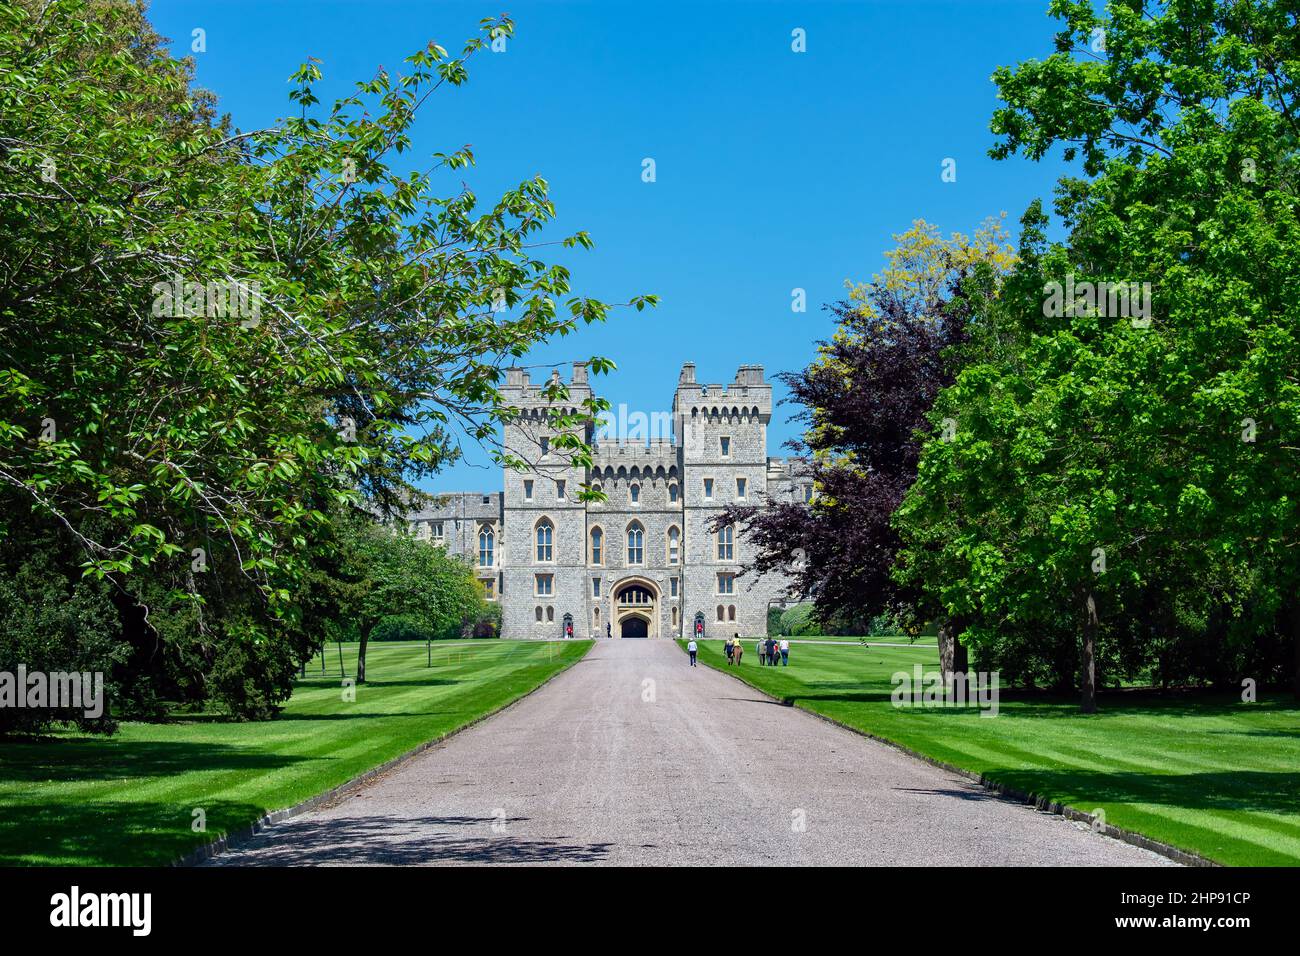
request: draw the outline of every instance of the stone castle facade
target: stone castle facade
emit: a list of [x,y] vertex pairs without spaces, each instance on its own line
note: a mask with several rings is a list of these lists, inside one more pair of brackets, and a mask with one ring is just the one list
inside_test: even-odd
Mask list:
[[[409,516],[417,536],[439,543],[474,566],[489,598],[501,603],[504,638],[606,637],[676,638],[702,632],[705,637],[765,635],[768,607],[784,599],[785,580],[778,575],[737,575],[751,556],[741,533],[728,529],[713,533],[709,522],[729,504],[810,499],[812,486],[796,459],[768,458],[766,433],[772,411],[772,391],[760,366],[742,365],[729,385],[699,384],[691,363],[683,365],[672,401],[669,436],[608,438],[592,429],[582,436],[593,449],[591,468],[573,465],[566,451],[555,449],[555,414],[578,412],[592,393],[585,366],[575,364],[566,401],[553,404],[523,369],[508,369],[504,395],[518,416],[505,426],[505,450],[529,463],[526,470],[504,469],[504,492],[441,494],[433,508]],[[605,502],[582,502],[578,494],[588,481],[607,495]]]

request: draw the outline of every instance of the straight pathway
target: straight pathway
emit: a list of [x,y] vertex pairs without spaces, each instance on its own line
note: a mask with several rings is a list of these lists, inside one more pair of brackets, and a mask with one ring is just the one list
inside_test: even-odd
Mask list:
[[588,656],[531,696],[411,760],[351,796],[268,830],[208,865],[260,865],[517,863],[647,865],[1174,865],[1160,856],[1090,832],[1087,827],[989,794],[976,784],[792,708],[776,704],[735,679],[702,666],[692,669],[680,649],[669,640],[599,640]]

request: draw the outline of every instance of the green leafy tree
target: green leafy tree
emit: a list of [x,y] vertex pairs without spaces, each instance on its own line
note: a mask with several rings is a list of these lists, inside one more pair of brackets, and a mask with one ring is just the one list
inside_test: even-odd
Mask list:
[[1159,633],[1195,618],[1220,620],[1215,633],[1225,654],[1243,622],[1252,626],[1255,652],[1240,657],[1263,670],[1242,676],[1281,677],[1273,634],[1288,627],[1300,667],[1297,540],[1300,318],[1292,276],[1297,264],[1294,67],[1300,34],[1287,5],[1267,2],[1113,3],[1100,15],[1088,3],[1056,1],[1050,9],[1064,22],[1051,57],[994,73],[1005,105],[994,114],[995,156],[1041,157],[1059,143],[1090,178],[1061,180],[1055,207],[1069,231],[1068,243],[1048,244],[1037,208],[1027,216],[1020,263],[972,348],[983,349],[935,406],[960,424],[951,442],[931,438],[899,522],[908,543],[900,572],[969,624],[967,634],[983,650],[996,650],[1009,634],[1061,648],[1063,632],[1078,635],[1077,678],[1085,711],[1095,708],[1095,674],[1100,660],[1117,676],[1160,651]]
[[[458,180],[473,154],[461,147],[399,170],[394,162],[410,151],[412,126],[432,96],[467,82],[469,63],[494,35],[510,35],[512,21],[493,18],[455,55],[432,43],[326,108],[314,92],[322,70],[310,61],[291,77],[294,114],[263,130],[238,131],[212,118],[212,96],[192,89],[189,65],[166,54],[136,5],[57,0],[0,6],[0,488],[0,535],[15,532],[11,516],[30,510],[80,548],[82,569],[126,595],[123,632],[137,647],[164,640],[188,693],[221,695],[241,712],[260,712],[287,696],[291,672],[320,639],[304,630],[295,598],[336,509],[362,492],[385,512],[399,508],[404,487],[457,457],[459,431],[513,465],[494,437],[508,412],[498,387],[501,366],[542,342],[608,317],[610,305],[571,293],[568,270],[539,256],[542,245],[590,246],[585,232],[551,240],[542,233],[555,214],[544,179],[534,176],[486,205]],[[580,463],[590,456],[574,428],[561,446]],[[595,401],[571,418],[591,418],[601,409]],[[588,365],[600,373],[611,364],[596,356]]]

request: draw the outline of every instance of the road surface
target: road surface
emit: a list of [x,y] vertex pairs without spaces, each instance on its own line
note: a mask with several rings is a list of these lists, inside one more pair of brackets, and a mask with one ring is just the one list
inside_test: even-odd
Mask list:
[[599,640],[588,656],[529,697],[411,760],[339,802],[275,826],[209,861],[208,865],[445,864],[770,865],[1174,865],[1161,856],[1091,832],[1086,826],[992,795],[976,784],[797,710],[774,703],[733,678],[701,666],[691,669],[683,652],[669,640]]

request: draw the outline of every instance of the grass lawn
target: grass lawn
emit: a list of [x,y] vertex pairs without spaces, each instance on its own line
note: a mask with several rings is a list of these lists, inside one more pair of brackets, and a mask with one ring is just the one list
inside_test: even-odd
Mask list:
[[[0,865],[163,865],[224,832],[245,826],[267,812],[297,804],[513,701],[582,657],[593,642],[453,641],[434,644],[432,669],[427,667],[425,644],[371,644],[367,654],[367,683],[356,690],[355,704],[342,701],[337,648],[327,649],[327,674],[321,677],[319,657],[277,720],[235,723],[216,716],[183,719],[168,724],[124,723],[115,738],[69,734],[36,741],[0,743]],[[356,646],[342,646],[347,674],[355,674]],[[193,810],[206,812],[207,833],[192,833]]]
[[1091,812],[1100,807],[1107,822],[1230,865],[1300,865],[1300,706],[1289,696],[1262,694],[1258,703],[1243,704],[1237,695],[1165,696],[1137,691],[1103,695],[1096,716],[1080,715],[1076,700],[1011,699],[1004,693],[997,718],[981,718],[976,710],[897,708],[891,704],[891,674],[921,662],[928,672],[937,669],[934,647],[900,648],[793,644],[789,667],[759,667],[749,640],[740,668],[727,668],[721,641],[704,641],[700,647],[700,659],[790,703],[999,782]]

